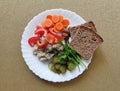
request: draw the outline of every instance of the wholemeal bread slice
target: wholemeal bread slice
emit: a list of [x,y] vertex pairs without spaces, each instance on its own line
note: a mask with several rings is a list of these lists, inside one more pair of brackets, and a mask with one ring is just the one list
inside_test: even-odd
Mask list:
[[84,26],[81,26],[76,29],[76,33],[75,33],[73,38],[69,44],[69,47],[73,48],[80,56],[87,60],[92,56],[94,52],[103,41],[103,39],[99,36],[101,35],[96,34],[98,33],[89,28]]
[[96,32],[97,32],[95,25],[93,21],[88,21],[90,22],[85,23],[79,26],[83,26],[88,28]]
[[96,28],[94,23],[92,22],[94,21],[90,21],[88,22],[74,27],[70,27],[67,29],[71,32],[70,33],[72,39],[75,34],[76,32],[77,29],[78,31],[80,27],[83,26],[88,28],[96,32]]
[[72,40],[77,30],[79,30],[80,26],[81,25],[76,25],[78,26],[70,27],[67,29],[71,32],[70,33],[71,38]]

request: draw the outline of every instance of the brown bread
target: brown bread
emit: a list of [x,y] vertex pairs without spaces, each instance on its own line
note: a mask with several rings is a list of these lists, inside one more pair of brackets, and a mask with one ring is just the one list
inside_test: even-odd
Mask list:
[[69,44],[69,47],[73,48],[80,56],[87,60],[92,56],[94,52],[103,41],[103,39],[94,31],[92,30],[94,29],[91,29],[85,26],[82,26],[78,27],[78,25],[76,29],[75,26],[73,29],[76,31],[74,35],[72,36],[74,36],[72,40]]
[[97,32],[95,25],[93,22],[94,21],[90,21],[86,23],[81,25],[82,26],[86,27],[96,32]]
[[73,37],[76,32],[76,30],[77,30],[82,26],[86,27],[96,32],[96,28],[94,23],[92,22],[94,21],[90,21],[88,22],[74,27],[70,27],[67,29],[71,32],[70,33],[72,39]]

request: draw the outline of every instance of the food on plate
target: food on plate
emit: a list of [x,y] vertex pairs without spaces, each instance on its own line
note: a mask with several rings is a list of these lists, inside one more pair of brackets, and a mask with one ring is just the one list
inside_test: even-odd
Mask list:
[[87,22],[83,24],[71,27],[70,27],[67,29],[71,32],[70,33],[72,39],[73,37],[76,32],[77,29],[78,31],[80,27],[83,26],[88,28],[92,30],[97,32],[95,25],[93,21],[88,21],[90,22]]
[[54,32],[62,32],[63,31],[65,27],[67,27],[70,23],[68,19],[63,18],[63,16],[59,15],[47,15],[45,19],[41,22],[41,25],[45,28],[53,28],[54,30]]
[[41,61],[45,61],[49,60],[54,56],[58,54],[59,52],[63,50],[63,47],[59,44],[56,44],[52,45],[47,45],[47,47],[45,48],[39,48],[36,44],[33,48],[33,54],[37,56]]
[[[78,53],[69,47],[67,42],[62,42],[60,39],[59,42],[63,47],[63,50],[61,51],[59,51],[59,53],[53,57],[51,62],[49,64],[49,68],[53,71],[57,73],[65,73],[67,69],[71,71],[72,70],[74,70],[77,65],[79,68],[79,64],[80,64],[86,68],[87,68],[85,64],[82,62],[80,56],[77,54]],[[56,66],[57,65],[59,64],[60,65],[60,69],[57,69]]]
[[37,43],[38,42],[36,41],[40,39],[36,36],[32,36],[34,37],[29,38],[28,42],[31,47],[32,47]]
[[55,28],[57,31],[55,32],[62,31],[63,31],[64,25],[60,22],[58,23],[56,23]]
[[82,24],[79,26],[83,26],[93,30],[93,31],[97,32],[95,25],[93,21],[89,21],[89,22]]
[[[60,55],[63,51],[63,47],[59,42],[58,44],[58,40],[62,40],[60,41],[64,42],[64,39],[68,36],[65,36],[69,34],[69,32],[65,32],[64,30],[66,29],[68,25],[64,24],[66,23],[63,24],[63,22],[64,20],[68,22],[69,24],[69,20],[64,18],[63,16],[59,15],[47,15],[45,19],[42,19],[44,20],[40,23],[42,24],[37,25],[35,30],[34,32],[34,36],[30,37],[28,40],[29,45],[32,47],[33,47],[33,54],[37,56],[41,61],[44,61],[52,59],[52,57],[57,56],[55,55]],[[62,66],[61,70],[63,68]]]
[[65,73],[67,69],[66,62],[67,61],[61,61],[59,60],[59,56],[54,56],[52,59],[52,60],[48,65],[51,70],[57,73]]
[[34,32],[35,36],[34,36],[30,38],[29,38],[28,42],[31,47],[33,47],[36,43],[39,48],[43,48],[47,47],[48,44],[53,44],[51,45],[56,44],[58,43],[57,40],[59,39],[63,40],[66,36],[67,37],[63,31],[64,31],[64,30],[68,25],[67,26],[62,23],[64,20],[65,20],[69,22],[69,20],[63,18],[63,16],[59,15],[47,15],[45,19],[41,22],[41,25],[37,25],[35,30]]
[[64,19],[62,22],[65,27],[67,27],[69,24],[69,20],[68,19]]
[[74,36],[72,33],[72,37],[73,36],[71,41],[69,45],[69,47],[73,48],[80,56],[87,60],[92,56],[94,52],[98,47],[98,46],[102,44],[103,40],[101,36],[100,38],[100,34],[99,36],[96,31],[91,28],[84,26],[79,26],[81,27],[75,26],[77,27],[73,26],[75,27],[73,28],[75,32]]
[[75,69],[76,65],[72,62],[67,59],[66,58],[66,62],[65,60],[63,61],[60,60],[60,56],[55,56],[51,59],[53,60],[48,64],[50,65],[48,65],[51,70],[57,73],[65,73],[67,69],[71,71],[74,69]]
[[52,15],[52,19],[53,23],[57,23],[61,20],[60,19],[59,15]]
[[[36,27],[34,31],[34,36],[30,37],[28,40],[29,45],[32,47],[33,47],[33,54],[37,56],[41,61],[44,61],[49,62],[48,65],[49,69],[56,73],[64,73],[68,70],[71,71],[75,69],[77,66],[80,70],[79,65],[81,65],[86,69],[87,69],[86,65],[83,62],[81,58],[88,59],[92,56],[97,47],[103,42],[103,39],[98,35],[96,31],[95,24],[91,21],[77,26],[69,27],[70,25],[70,21],[62,16],[63,15],[56,15],[48,14],[42,21],[39,25],[36,25]],[[73,40],[69,41],[70,37]],[[50,60],[50,62],[48,61],[46,60]]]

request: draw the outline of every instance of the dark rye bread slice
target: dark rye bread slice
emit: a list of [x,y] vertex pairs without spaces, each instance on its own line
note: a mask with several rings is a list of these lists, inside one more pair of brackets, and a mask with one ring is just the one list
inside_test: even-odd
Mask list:
[[67,29],[71,32],[70,33],[72,39],[73,37],[76,32],[76,30],[77,30],[82,26],[86,27],[96,32],[96,28],[94,23],[92,22],[94,21],[90,21],[88,22],[74,27],[70,27]]
[[94,31],[93,31],[90,29],[84,26],[82,26],[77,29],[75,34],[74,37],[69,44],[69,47],[73,48],[80,56],[87,60],[92,56],[94,52],[103,41],[103,39]]

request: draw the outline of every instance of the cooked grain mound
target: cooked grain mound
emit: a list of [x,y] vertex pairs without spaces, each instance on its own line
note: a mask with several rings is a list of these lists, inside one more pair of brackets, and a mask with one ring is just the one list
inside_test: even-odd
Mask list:
[[103,41],[103,40],[96,32],[89,28],[84,26],[79,26],[81,27],[77,27],[76,31],[75,29],[76,33],[75,32],[74,37],[70,43],[69,42],[69,46],[75,50],[80,56],[87,60],[91,57],[96,49]]

